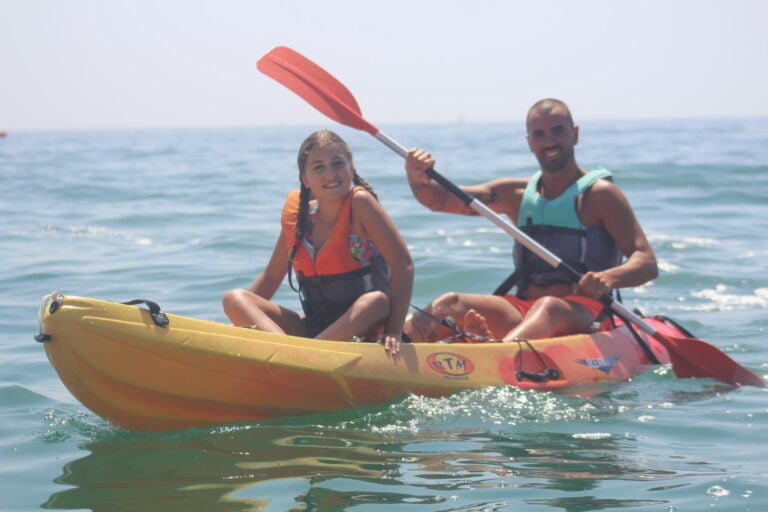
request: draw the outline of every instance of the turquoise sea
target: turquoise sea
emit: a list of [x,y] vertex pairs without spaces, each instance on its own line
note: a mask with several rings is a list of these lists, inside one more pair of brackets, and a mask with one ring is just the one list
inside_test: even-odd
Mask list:
[[[385,510],[430,511],[768,511],[768,389],[730,387],[712,380],[678,380],[668,367],[660,367],[629,382],[603,386],[584,395],[529,392],[505,388],[485,389],[434,400],[414,395],[377,408],[324,415],[160,433],[136,433],[116,428],[87,410],[64,388],[33,335],[37,333],[37,310],[42,296],[52,291],[122,301],[140,297],[155,300],[171,313],[224,321],[219,299],[226,289],[246,286],[266,263],[277,236],[280,207],[287,191],[297,186],[295,154],[303,138],[316,128],[332,127],[352,145],[358,170],[374,187],[408,242],[417,266],[414,304],[422,305],[446,290],[490,292],[510,270],[512,240],[484,219],[430,213],[413,200],[404,178],[401,159],[369,136],[340,126],[14,133],[0,139],[0,487],[0,510],[186,511]],[[624,293],[625,303],[651,314],[666,314],[763,376],[768,370],[768,119],[755,120],[582,122],[577,159],[583,165],[612,168],[656,249],[662,271],[656,282]],[[426,146],[438,157],[438,170],[457,183],[476,183],[500,176],[528,176],[536,169],[519,124],[381,126],[404,146]],[[283,285],[276,300],[298,308],[296,295]]]

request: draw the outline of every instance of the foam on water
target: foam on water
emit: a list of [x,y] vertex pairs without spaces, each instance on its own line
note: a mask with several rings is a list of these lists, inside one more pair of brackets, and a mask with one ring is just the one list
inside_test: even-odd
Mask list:
[[[768,308],[768,288],[757,288],[751,293],[742,294],[728,293],[733,288],[721,283],[712,288],[708,288],[689,292],[690,296],[696,299],[702,299],[708,301],[700,304],[690,304],[680,305],[675,308],[681,311],[730,311],[736,309],[744,309],[756,307],[761,308]],[[686,301],[682,297],[681,302]]]

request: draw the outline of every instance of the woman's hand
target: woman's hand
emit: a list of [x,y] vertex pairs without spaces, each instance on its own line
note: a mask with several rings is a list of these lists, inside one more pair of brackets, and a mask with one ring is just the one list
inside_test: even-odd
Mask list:
[[392,355],[398,354],[400,346],[402,342],[402,336],[393,334],[379,334],[377,341],[379,344],[383,344],[385,350]]

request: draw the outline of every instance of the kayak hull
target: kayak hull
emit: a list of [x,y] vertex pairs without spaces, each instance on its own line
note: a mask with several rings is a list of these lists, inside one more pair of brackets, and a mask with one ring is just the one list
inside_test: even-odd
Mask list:
[[[549,390],[607,381],[622,381],[644,372],[652,365],[625,326],[606,332],[576,335],[519,343],[454,344],[432,343],[402,344],[400,353],[393,358],[378,344],[316,340],[269,333],[215,322],[168,314],[168,326],[157,325],[147,309],[97,299],[53,294],[45,297],[41,308],[39,341],[43,341],[47,357],[70,392],[90,410],[119,426],[134,430],[166,430],[297,415],[325,413],[390,402],[410,393],[435,397],[475,388],[511,385],[525,388]],[[654,339],[639,333],[662,363],[669,363],[668,353]],[[648,319],[658,329],[677,336],[675,328],[656,319]]]

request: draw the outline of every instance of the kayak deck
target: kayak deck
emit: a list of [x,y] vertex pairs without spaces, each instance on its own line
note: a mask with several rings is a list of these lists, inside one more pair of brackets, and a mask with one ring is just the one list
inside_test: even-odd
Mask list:
[[[506,385],[546,390],[605,381],[624,381],[648,369],[652,365],[625,326],[611,331],[523,342],[472,344],[417,343],[401,345],[400,353],[392,357],[378,344],[316,340],[263,332],[204,320],[168,314],[168,326],[158,325],[144,308],[100,300],[52,293],[44,299],[40,313],[40,336],[48,358],[71,393],[91,411],[120,426],[135,430],[164,430],[297,415],[323,413],[390,402],[409,393],[437,397],[468,389]],[[639,332],[661,363],[669,363],[667,351],[651,338]],[[652,319],[656,328],[675,329],[658,320]]]

